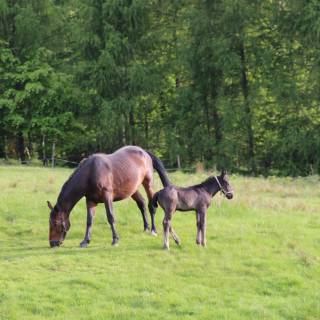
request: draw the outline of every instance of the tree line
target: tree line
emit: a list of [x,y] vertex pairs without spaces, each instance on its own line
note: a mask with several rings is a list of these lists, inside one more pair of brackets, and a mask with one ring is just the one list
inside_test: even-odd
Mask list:
[[183,0],[0,0],[0,158],[16,157],[24,162],[26,157],[47,158],[54,143],[58,157],[77,162],[83,157],[96,151],[111,152],[123,145],[135,144],[151,150],[164,159],[167,166],[176,166],[178,155],[183,167],[203,163],[207,168],[224,167],[232,171],[255,174],[305,175],[320,172],[320,125],[319,106],[320,82],[320,2],[312,0]]

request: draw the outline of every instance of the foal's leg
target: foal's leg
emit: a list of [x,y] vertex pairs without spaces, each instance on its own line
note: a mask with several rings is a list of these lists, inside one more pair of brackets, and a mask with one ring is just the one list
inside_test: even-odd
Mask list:
[[200,216],[201,232],[201,245],[205,247],[206,245],[206,211],[202,211],[201,213],[200,211]]
[[169,248],[169,238],[170,222],[170,213],[167,213],[166,211],[163,221],[164,239],[164,241],[163,248],[168,250]]
[[138,191],[132,195],[132,197],[136,202],[141,212],[144,224],[144,231],[147,231],[148,229],[148,224],[146,212],[145,201],[140,192]]
[[91,238],[91,233],[95,211],[97,204],[87,199],[86,198],[87,214],[87,221],[86,230],[85,234],[84,239],[80,244],[80,247],[85,248],[83,247],[87,247],[90,242]]
[[112,199],[111,198],[108,194],[106,194],[105,199],[105,205],[107,218],[109,223],[111,227],[112,233],[112,245],[116,245],[118,243],[119,239],[118,235],[115,228],[115,217],[113,211]]
[[[172,235],[174,234],[176,237],[176,235],[174,232],[171,225],[171,221],[173,214],[175,211],[175,207],[171,205],[165,208],[164,207],[165,213],[165,215],[163,221],[164,239],[164,243],[163,248],[165,249],[169,249],[169,233],[170,231]],[[176,238],[173,236],[174,238],[177,243],[177,241],[176,240],[179,240],[177,236]],[[172,232],[173,231],[173,233]]]
[[180,240],[176,233],[175,232],[171,225],[171,221],[170,224],[169,230],[173,238],[177,245],[180,245]]
[[154,193],[152,187],[152,177],[146,177],[143,183],[148,199],[148,206],[151,218],[151,234],[156,236],[157,234],[156,228],[155,226],[154,217],[157,209],[152,206],[152,200]]
[[196,218],[197,232],[196,241],[197,245],[200,245],[201,243],[202,232],[201,231],[200,213],[197,210],[196,214]]

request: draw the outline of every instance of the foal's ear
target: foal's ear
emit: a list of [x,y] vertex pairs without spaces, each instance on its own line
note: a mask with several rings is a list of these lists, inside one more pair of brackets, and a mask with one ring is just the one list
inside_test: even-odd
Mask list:
[[224,177],[227,173],[228,172],[224,169],[222,169],[221,172],[221,176]]
[[50,210],[53,210],[53,207],[51,203],[49,202],[51,201],[47,201],[47,204]]

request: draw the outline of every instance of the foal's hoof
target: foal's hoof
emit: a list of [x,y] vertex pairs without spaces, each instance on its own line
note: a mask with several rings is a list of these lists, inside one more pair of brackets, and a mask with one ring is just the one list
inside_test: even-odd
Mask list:
[[174,240],[177,245],[180,245],[181,243],[179,239],[174,239]]
[[113,239],[112,243],[110,244],[113,246],[118,246],[119,239]]
[[152,230],[151,233],[152,236],[158,236],[157,232],[154,230]]
[[88,246],[89,243],[85,241],[83,241],[80,243],[80,247],[83,248],[89,247]]
[[165,250],[170,250],[170,248],[168,246],[164,245],[163,248]]

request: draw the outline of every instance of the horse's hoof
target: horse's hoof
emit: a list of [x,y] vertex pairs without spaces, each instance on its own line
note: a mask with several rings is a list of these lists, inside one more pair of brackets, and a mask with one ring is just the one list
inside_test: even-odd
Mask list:
[[179,245],[181,244],[180,240],[175,240],[175,242],[178,246]]
[[168,246],[164,245],[163,248],[165,250],[170,250],[170,248]]
[[152,230],[151,233],[152,236],[158,236],[157,232],[154,230]]
[[119,243],[118,239],[114,239],[111,244],[113,246],[118,246],[118,241]]
[[88,246],[88,242],[84,242],[84,241],[80,243],[80,247],[83,248],[89,247]]
[[145,227],[143,232],[148,233],[149,232],[149,228],[147,227],[146,229]]

